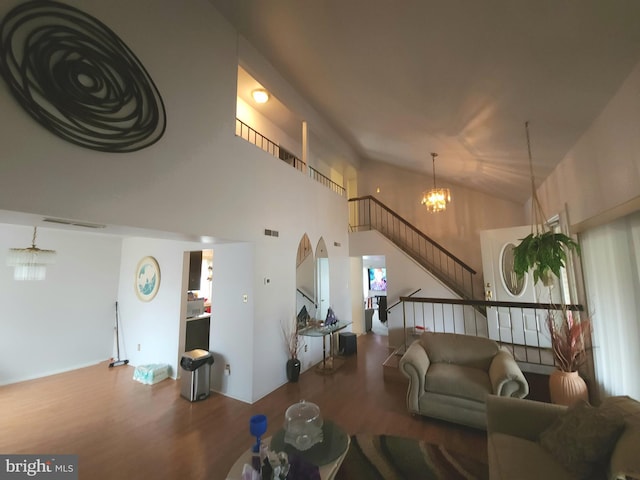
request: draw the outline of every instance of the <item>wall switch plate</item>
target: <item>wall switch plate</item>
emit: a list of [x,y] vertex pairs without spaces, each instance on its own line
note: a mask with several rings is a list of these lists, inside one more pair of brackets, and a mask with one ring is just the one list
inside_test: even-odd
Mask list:
[[141,351],[141,344],[137,344],[137,351]]

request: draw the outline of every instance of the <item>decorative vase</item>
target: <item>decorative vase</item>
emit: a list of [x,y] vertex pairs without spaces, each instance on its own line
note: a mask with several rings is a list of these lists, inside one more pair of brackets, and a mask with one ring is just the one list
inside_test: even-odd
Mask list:
[[562,405],[568,406],[581,399],[588,401],[588,390],[585,381],[579,376],[578,372],[567,372],[556,370],[549,376],[549,383],[550,395],[552,403]]
[[289,382],[297,382],[300,374],[301,364],[300,360],[296,358],[290,358],[286,364],[286,372],[287,378]]

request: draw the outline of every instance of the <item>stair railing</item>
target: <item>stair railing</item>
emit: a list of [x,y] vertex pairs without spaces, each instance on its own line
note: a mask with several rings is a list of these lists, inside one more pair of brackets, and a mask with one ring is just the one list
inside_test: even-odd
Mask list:
[[395,212],[372,196],[349,199],[349,213],[350,231],[376,230],[393,242],[401,249],[421,265],[428,270],[455,292],[465,299],[474,299],[475,271],[469,266],[428,236],[419,230]]
[[[550,336],[546,328],[546,318],[552,312],[564,311],[583,312],[584,306],[577,304],[561,305],[544,303],[510,302],[414,297],[399,297],[403,305],[403,319],[404,343],[397,351],[403,353],[414,338],[426,331],[463,334],[491,338],[509,349],[517,361],[538,365],[554,367],[554,359],[551,350]],[[481,311],[495,307],[495,323],[491,325]]]

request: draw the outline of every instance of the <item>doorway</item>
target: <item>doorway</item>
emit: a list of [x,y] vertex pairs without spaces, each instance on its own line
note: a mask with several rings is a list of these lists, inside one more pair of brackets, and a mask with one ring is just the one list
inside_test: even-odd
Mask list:
[[365,332],[371,332],[378,335],[388,336],[387,295],[387,276],[385,256],[362,256],[362,263],[363,267],[362,276],[362,282],[365,313]]

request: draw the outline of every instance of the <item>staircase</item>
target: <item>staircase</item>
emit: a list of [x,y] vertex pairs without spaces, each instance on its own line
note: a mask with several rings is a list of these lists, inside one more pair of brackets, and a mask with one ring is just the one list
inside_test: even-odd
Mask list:
[[350,230],[354,232],[370,230],[377,230],[461,297],[467,300],[474,300],[475,271],[436,242],[430,238],[388,207],[371,196],[349,199],[349,220]]

